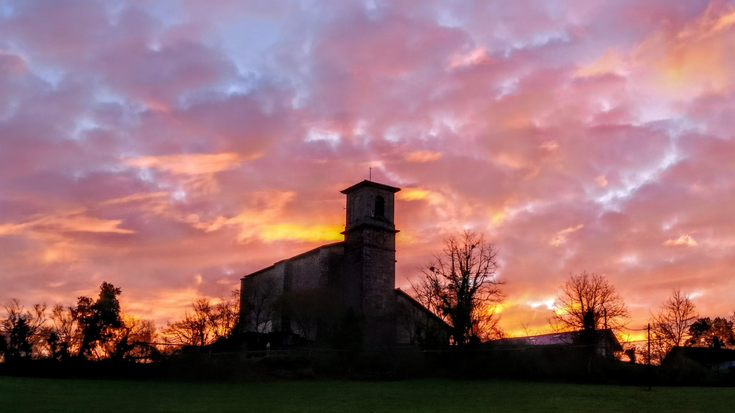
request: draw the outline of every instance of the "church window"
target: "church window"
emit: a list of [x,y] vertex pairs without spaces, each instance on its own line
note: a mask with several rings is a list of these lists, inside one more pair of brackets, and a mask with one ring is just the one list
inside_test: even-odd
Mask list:
[[383,197],[381,196],[376,196],[375,201],[374,217],[384,217],[385,209],[385,202]]

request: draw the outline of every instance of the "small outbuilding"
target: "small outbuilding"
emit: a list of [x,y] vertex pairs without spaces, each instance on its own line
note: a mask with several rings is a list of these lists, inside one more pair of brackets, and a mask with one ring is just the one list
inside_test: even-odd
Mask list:
[[705,347],[693,347],[675,346],[665,357],[662,362],[662,366],[679,366],[684,364],[693,362],[710,369],[719,372],[725,372],[735,370],[735,350],[729,349]]
[[595,330],[590,332],[582,331],[564,332],[522,337],[506,338],[487,342],[485,345],[492,348],[507,348],[511,347],[522,348],[552,348],[556,347],[583,348],[586,346],[593,346],[598,355],[608,358],[614,358],[616,353],[624,350],[611,329],[604,329],[602,330]]

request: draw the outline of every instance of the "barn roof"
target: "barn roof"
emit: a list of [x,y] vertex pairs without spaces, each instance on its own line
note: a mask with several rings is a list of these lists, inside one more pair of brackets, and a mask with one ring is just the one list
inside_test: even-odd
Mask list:
[[[511,346],[518,346],[522,347],[529,346],[566,346],[580,343],[583,331],[574,331],[572,332],[562,332],[523,337],[506,338],[487,342],[488,345]],[[612,346],[612,351],[623,351],[622,347],[617,339],[611,329],[595,330],[597,341],[605,342]]]

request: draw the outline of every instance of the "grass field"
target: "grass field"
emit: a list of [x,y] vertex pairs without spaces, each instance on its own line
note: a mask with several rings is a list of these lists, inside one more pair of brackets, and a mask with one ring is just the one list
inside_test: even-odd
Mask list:
[[650,391],[641,387],[634,387],[503,381],[414,380],[390,382],[344,382],[326,381],[247,383],[191,383],[20,378],[0,376],[0,412],[326,412],[624,412],[732,412],[735,405],[735,388],[654,388]]

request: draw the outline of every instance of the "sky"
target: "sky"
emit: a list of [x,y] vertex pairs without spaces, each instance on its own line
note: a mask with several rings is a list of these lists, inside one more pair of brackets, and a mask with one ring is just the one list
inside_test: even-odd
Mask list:
[[631,328],[640,328],[676,287],[691,297],[702,316],[729,316],[735,309],[735,12],[735,1],[539,0],[500,1],[192,0],[66,0],[0,0],[0,303],[16,297],[27,306],[38,302],[72,304],[80,294],[94,296],[103,280],[121,288],[123,311],[155,320],[158,326],[181,315],[196,297],[227,297],[242,276],[295,254],[342,239],[345,198],[339,191],[372,175],[372,180],[402,188],[396,203],[397,250],[396,285],[407,290],[444,239],[466,228],[479,232],[498,247],[506,298],[500,310],[501,325],[510,335],[545,331],[560,287],[573,272],[603,273],[624,299],[632,315]]

